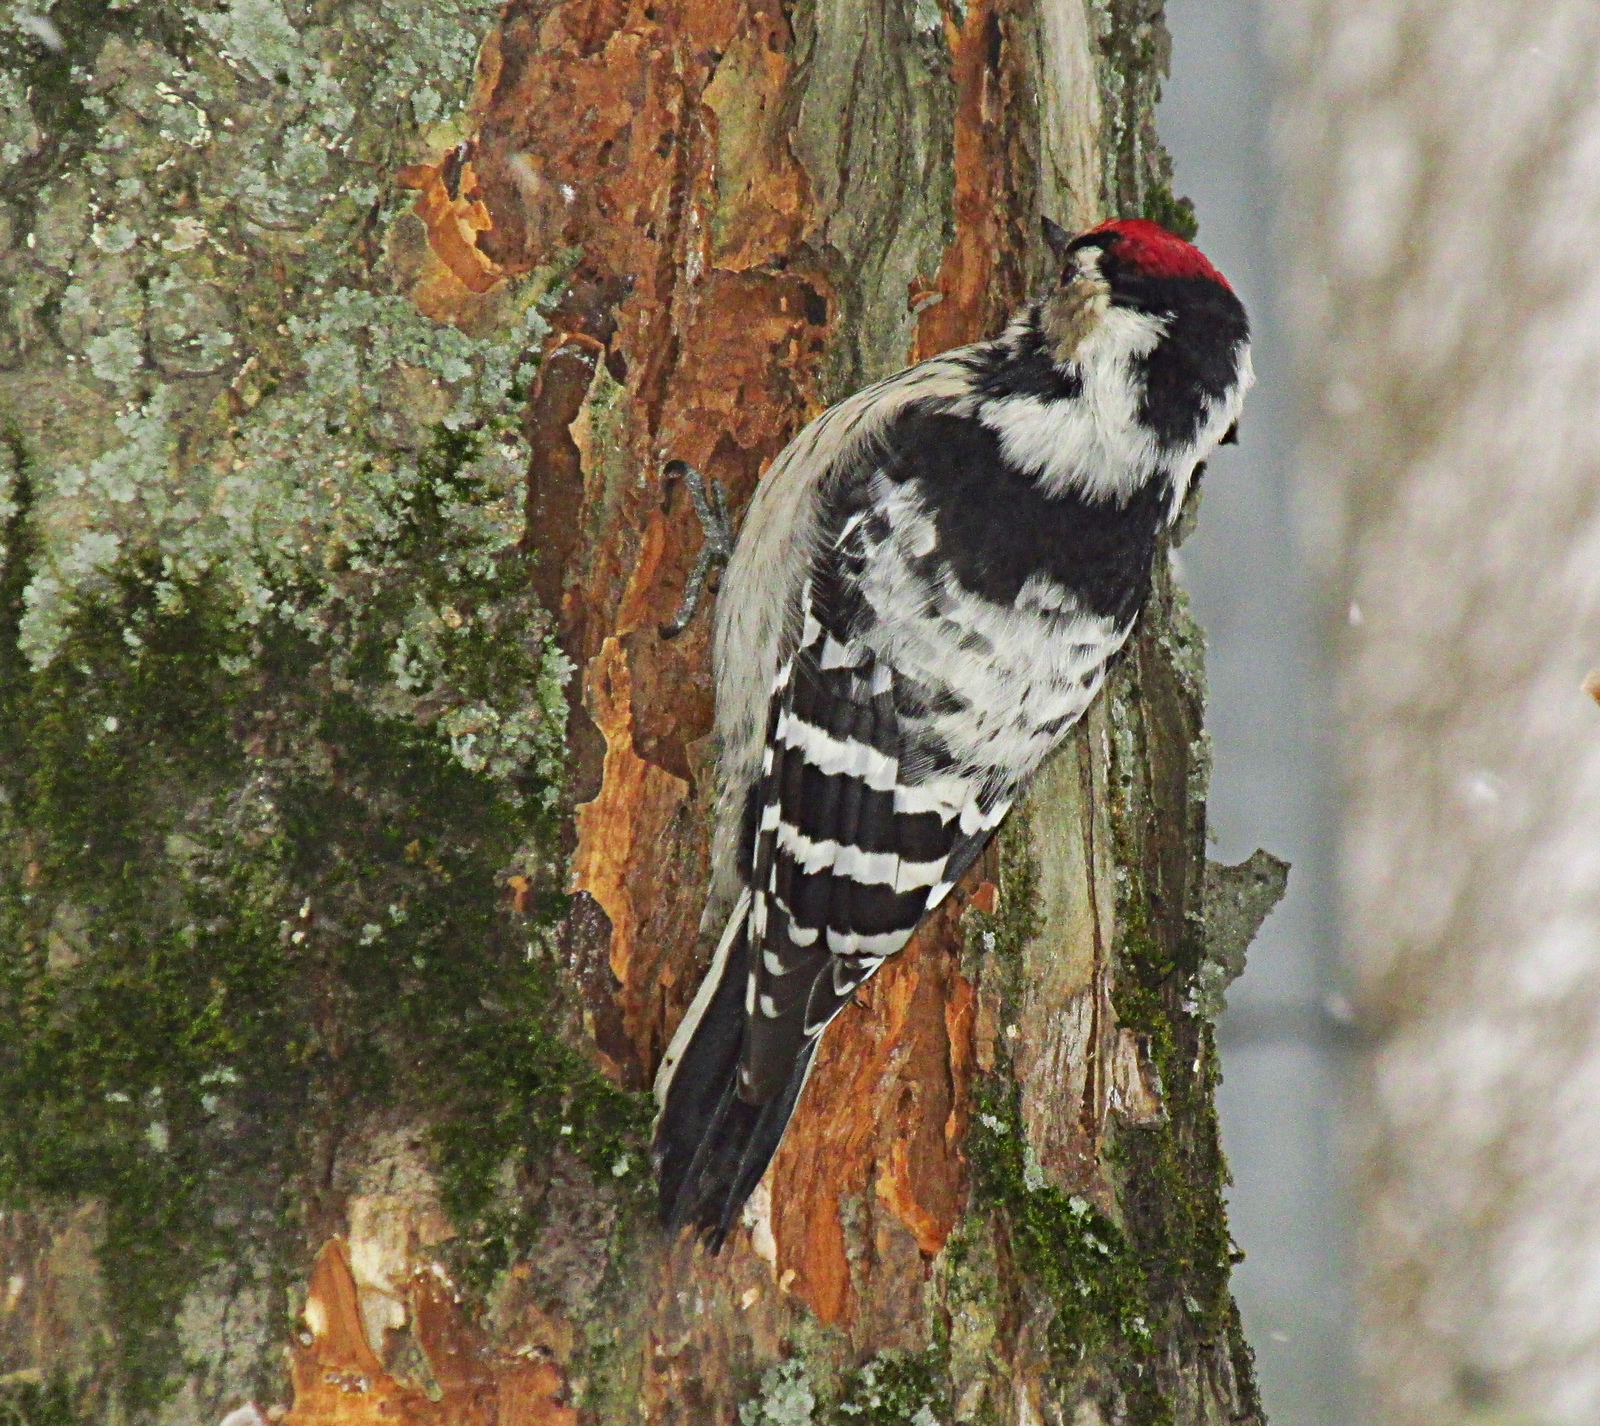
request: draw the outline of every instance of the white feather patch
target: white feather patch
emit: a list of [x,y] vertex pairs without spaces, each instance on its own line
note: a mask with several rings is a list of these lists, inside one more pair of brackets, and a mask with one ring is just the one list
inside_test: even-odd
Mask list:
[[987,813],[982,812],[975,799],[963,807],[960,817],[959,827],[963,836],[970,837],[982,831],[993,830],[1003,818],[1010,804],[1006,802],[998,805]]
[[842,668],[856,668],[868,657],[868,652],[855,642],[841,643],[830,634],[825,640],[819,663],[820,670],[831,671]]
[[776,731],[776,742],[803,752],[807,762],[826,775],[842,774],[858,778],[875,791],[893,791],[897,780],[897,762],[864,743],[841,740],[786,711],[779,715]]
[[1143,391],[1134,371],[1134,361],[1152,351],[1165,329],[1165,319],[1123,308],[1111,306],[1079,346],[1074,364],[1081,382],[1081,395],[1075,400],[1051,400],[1036,396],[1013,396],[985,403],[979,419],[998,434],[1005,459],[1038,478],[1046,494],[1057,495],[1074,488],[1094,498],[1125,499],[1158,468],[1156,434],[1136,418]]
[[901,949],[910,936],[912,928],[869,934],[854,932],[841,932],[829,927],[826,932],[828,949],[833,956],[865,956],[881,960]]
[[899,892],[932,885],[943,870],[946,858],[923,862],[904,861],[894,852],[869,852],[831,839],[813,841],[791,824],[783,823],[778,829],[777,846],[789,853],[800,870],[810,875],[826,869],[861,884],[889,886]]

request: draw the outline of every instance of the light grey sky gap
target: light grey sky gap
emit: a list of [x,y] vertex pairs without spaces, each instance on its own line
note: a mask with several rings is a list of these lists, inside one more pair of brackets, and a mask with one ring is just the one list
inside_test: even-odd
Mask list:
[[1270,77],[1251,0],[1175,0],[1166,7],[1175,46],[1158,122],[1176,165],[1175,190],[1196,200],[1200,245],[1236,286],[1252,315],[1257,383],[1241,423],[1240,446],[1219,452],[1209,466],[1199,528],[1180,552],[1180,568],[1209,641],[1209,726],[1216,756],[1209,803],[1214,858],[1236,863],[1259,845],[1294,862],[1287,896],[1252,947],[1247,974],[1231,988],[1220,1034],[1225,1079],[1219,1097],[1224,1143],[1235,1178],[1229,1206],[1233,1232],[1249,1256],[1234,1277],[1247,1331],[1256,1351],[1267,1412],[1274,1426],[1353,1426],[1361,1419],[1351,1395],[1351,1294],[1345,1277],[1337,1109],[1344,1034],[1327,1007],[1336,985],[1328,702],[1316,655],[1315,596],[1294,537],[1291,491],[1296,423],[1291,349],[1280,318],[1282,276],[1273,234],[1281,188],[1269,155]]

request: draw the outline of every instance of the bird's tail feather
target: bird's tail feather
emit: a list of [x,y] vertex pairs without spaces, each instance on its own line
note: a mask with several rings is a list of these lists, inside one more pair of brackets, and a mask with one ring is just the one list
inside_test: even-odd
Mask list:
[[737,1075],[744,1030],[744,1004],[749,952],[741,905],[708,975],[710,995],[698,995],[689,1013],[696,1018],[686,1038],[676,1037],[656,1089],[662,1107],[655,1131],[654,1153],[663,1222],[671,1233],[690,1223],[705,1236],[708,1247],[716,1253],[775,1152],[805,1082],[812,1056],[809,1042],[783,1091],[763,1104],[750,1104],[737,1097]]

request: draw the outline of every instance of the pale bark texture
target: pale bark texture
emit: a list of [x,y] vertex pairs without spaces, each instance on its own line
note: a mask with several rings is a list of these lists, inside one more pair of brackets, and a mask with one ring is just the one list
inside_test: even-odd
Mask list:
[[1358,1145],[1364,1352],[1376,1421],[1580,1423],[1600,1417],[1600,1021],[1600,863],[1594,810],[1600,797],[1600,716],[1583,683],[1600,657],[1600,325],[1600,16],[1591,4],[1376,3],[1275,6],[1270,16],[1288,80],[1283,112],[1298,333],[1306,356],[1307,516],[1330,591],[1345,788],[1343,848],[1347,957],[1368,1047]]
[[719,1258],[654,1224],[645,1090],[719,929],[701,926],[712,781],[707,616],[662,639],[701,540],[684,490],[661,475],[673,457],[722,482],[737,513],[784,442],[830,402],[918,357],[993,333],[1046,275],[1040,215],[1077,228],[1116,212],[1184,223],[1151,122],[1167,41],[1158,8],[1061,0],[855,5],[828,0],[557,0],[363,7],[233,0],[225,7],[74,8],[11,32],[16,93],[34,97],[5,140],[18,175],[9,231],[4,617],[7,743],[7,1094],[1,1389],[26,1419],[210,1422],[244,1408],[293,1423],[915,1423],[1242,1423],[1261,1419],[1231,1294],[1210,1021],[1283,877],[1269,859],[1206,870],[1202,644],[1166,568],[1118,675],[978,868],[834,1027],[775,1165]]

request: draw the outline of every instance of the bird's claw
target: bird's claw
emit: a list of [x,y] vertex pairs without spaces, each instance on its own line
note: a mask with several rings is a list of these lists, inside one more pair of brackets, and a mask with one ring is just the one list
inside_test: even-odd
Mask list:
[[726,566],[733,552],[733,533],[723,489],[717,480],[707,478],[683,461],[673,459],[663,468],[665,477],[681,476],[687,488],[703,534],[703,544],[686,584],[682,598],[672,620],[659,628],[660,638],[671,639],[680,635],[693,618],[713,565]]

